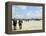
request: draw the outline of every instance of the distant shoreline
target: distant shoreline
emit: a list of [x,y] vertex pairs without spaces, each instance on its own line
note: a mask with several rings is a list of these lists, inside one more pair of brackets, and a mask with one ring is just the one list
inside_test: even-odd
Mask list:
[[[23,20],[27,21],[32,20],[44,20],[42,19],[15,19],[18,20]],[[12,18],[12,20],[13,20],[13,19]]]

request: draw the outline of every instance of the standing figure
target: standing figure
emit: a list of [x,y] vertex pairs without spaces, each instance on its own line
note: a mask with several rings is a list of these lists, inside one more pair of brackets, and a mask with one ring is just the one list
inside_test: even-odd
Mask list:
[[21,20],[19,20],[19,28],[22,29],[22,25],[23,21]]
[[16,30],[17,21],[14,17],[13,22],[14,30]]

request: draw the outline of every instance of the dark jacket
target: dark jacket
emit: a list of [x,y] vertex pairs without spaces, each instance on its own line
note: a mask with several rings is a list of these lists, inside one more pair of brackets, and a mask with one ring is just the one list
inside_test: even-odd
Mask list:
[[19,24],[22,24],[24,22],[21,20],[19,20]]

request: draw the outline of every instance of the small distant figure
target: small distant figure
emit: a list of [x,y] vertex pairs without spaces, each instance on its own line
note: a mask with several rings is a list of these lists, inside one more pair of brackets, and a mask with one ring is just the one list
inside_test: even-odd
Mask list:
[[14,17],[13,22],[14,30],[16,30],[17,21]]
[[18,24],[19,22],[19,28],[22,29],[22,25],[23,21],[21,20],[19,20]]

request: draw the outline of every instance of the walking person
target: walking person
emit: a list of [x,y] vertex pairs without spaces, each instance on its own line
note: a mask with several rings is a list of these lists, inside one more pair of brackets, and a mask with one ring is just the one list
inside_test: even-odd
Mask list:
[[14,17],[13,22],[14,30],[16,30],[17,21]]
[[19,28],[22,29],[22,25],[23,21],[21,20],[19,20],[18,24],[19,22]]

